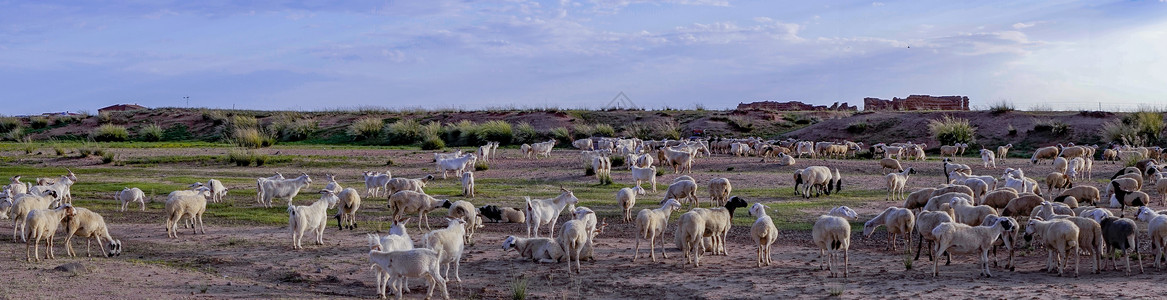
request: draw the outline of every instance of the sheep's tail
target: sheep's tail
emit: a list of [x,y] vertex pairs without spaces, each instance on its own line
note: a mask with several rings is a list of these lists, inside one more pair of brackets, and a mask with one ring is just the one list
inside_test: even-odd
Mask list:
[[526,210],[528,213],[532,212],[531,199],[529,196],[525,196]]
[[294,218],[296,216],[295,207],[296,206],[289,205],[287,211],[288,212],[290,217]]

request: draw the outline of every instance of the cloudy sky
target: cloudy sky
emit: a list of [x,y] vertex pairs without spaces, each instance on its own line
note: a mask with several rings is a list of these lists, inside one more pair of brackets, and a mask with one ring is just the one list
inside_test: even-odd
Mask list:
[[11,115],[67,110],[91,111],[111,103],[137,103],[151,107],[188,105],[196,107],[311,110],[361,108],[603,107],[621,90],[639,107],[730,108],[743,101],[794,100],[827,105],[837,101],[860,105],[863,97],[905,97],[911,94],[968,95],[974,107],[1010,100],[1019,108],[1083,109],[1133,109],[1141,105],[1167,106],[1167,1],[790,1],[662,0],[462,1],[440,0],[388,1],[0,1],[0,100],[6,104],[0,114]]

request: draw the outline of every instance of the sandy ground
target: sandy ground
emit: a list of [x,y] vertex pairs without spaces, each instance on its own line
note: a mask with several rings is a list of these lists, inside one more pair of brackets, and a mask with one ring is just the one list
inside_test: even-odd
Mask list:
[[[978,258],[970,255],[955,256],[951,265],[940,264],[940,278],[931,277],[932,263],[924,256],[909,270],[905,270],[903,253],[885,250],[886,237],[881,229],[869,240],[853,233],[848,278],[828,278],[828,273],[819,269],[818,251],[812,248],[809,231],[786,230],[773,248],[773,266],[755,267],[755,249],[747,227],[733,227],[728,243],[730,256],[704,256],[701,267],[685,266],[680,252],[667,243],[669,258],[654,263],[645,258],[631,263],[634,225],[611,220],[607,231],[597,239],[596,262],[584,262],[582,274],[567,274],[565,264],[538,264],[518,259],[517,253],[500,251],[500,243],[508,235],[526,233],[522,224],[488,224],[475,235],[475,244],[468,247],[460,268],[462,282],[449,282],[450,295],[455,299],[510,298],[513,283],[526,280],[530,298],[593,299],[643,298],[660,299],[699,299],[820,298],[836,296],[843,298],[1072,298],[1154,298],[1167,292],[1162,283],[1164,273],[1153,269],[1146,259],[1146,273],[1129,276],[1109,268],[1101,274],[1088,274],[1092,266],[1084,259],[1081,278],[1066,278],[1044,272],[1045,251],[1019,251],[1017,271],[992,268],[994,278],[980,278]],[[147,219],[111,224],[111,232],[126,244],[126,253],[116,258],[67,258],[59,236],[55,260],[25,263],[24,245],[11,241],[11,221],[0,221],[0,296],[4,298],[92,298],[151,299],[190,298],[376,298],[374,275],[368,268],[366,235],[370,227],[341,232],[330,226],[325,232],[325,245],[305,244],[306,250],[291,251],[287,226],[225,226],[208,221],[208,235],[193,235],[185,229],[177,239],[167,239],[160,220]],[[757,163],[757,158],[719,157],[698,161],[694,168],[699,179],[728,176],[739,187],[791,186],[790,168]],[[557,158],[536,163],[523,160],[499,160],[481,176],[496,177],[519,176],[549,180],[585,181],[569,151],[557,152]],[[845,189],[882,190],[882,174],[871,161],[799,161],[799,168],[812,164],[838,166],[848,178]],[[906,163],[921,170],[922,175],[913,177],[910,186],[917,188],[939,184],[939,161]],[[397,160],[407,178],[429,165],[424,152]],[[877,197],[857,208],[863,221],[893,203]],[[375,200],[361,220],[385,220],[382,200]],[[1044,174],[1050,166],[1030,167],[1027,161],[1009,160],[1008,166],[1025,166],[1030,174]],[[424,298],[423,280],[412,280],[409,299]],[[55,267],[74,261],[83,264],[85,271],[55,271]],[[775,195],[750,201],[774,202],[799,200],[789,195]],[[1098,164],[1095,168],[1096,178],[1115,171],[1119,166]],[[617,183],[627,179],[627,171],[613,171]],[[999,174],[1000,170],[985,170],[974,165],[977,174]],[[1149,252],[1145,233],[1140,235],[1144,256]],[[421,234],[412,226],[409,230],[416,242]],[[667,183],[675,175],[669,174],[660,180]],[[531,164],[540,164],[540,168],[522,169]],[[359,170],[332,170],[348,174]],[[84,256],[84,245],[75,246]],[[671,241],[672,226],[665,237]],[[820,212],[810,211],[806,219]]]

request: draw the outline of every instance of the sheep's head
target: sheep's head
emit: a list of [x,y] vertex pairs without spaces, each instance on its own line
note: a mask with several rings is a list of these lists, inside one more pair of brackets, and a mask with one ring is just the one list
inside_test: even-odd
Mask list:
[[674,210],[679,210],[682,206],[678,200],[672,198],[661,201],[660,204],[664,207],[669,207]]
[[748,203],[744,199],[734,196],[729,199],[725,205],[732,217],[733,212],[738,208],[744,208],[748,206]]
[[590,208],[584,207],[577,207],[573,212],[575,219],[580,220],[584,218],[589,214],[594,214],[594,210],[593,212]]
[[375,250],[379,251],[383,249],[382,248],[380,242],[380,237],[375,234],[370,233],[368,234],[367,235],[367,239],[369,243],[370,249],[371,250]]
[[830,210],[828,214],[830,215],[842,217],[850,219],[857,219],[858,215],[854,210],[846,206],[840,206]]
[[1152,220],[1158,214],[1155,211],[1145,206],[1143,206],[1138,208],[1137,212],[1136,219],[1148,222]]
[[68,172],[68,173],[66,176],[69,180],[74,181],[74,182],[78,180],[73,171],[72,171],[68,168],[66,168]]
[[749,211],[749,215],[752,216],[759,217],[765,214],[765,206],[760,203],[756,203],[750,207]]
[[502,244],[502,249],[504,252],[508,250],[513,249],[517,239],[515,236],[508,236],[504,241]]
[[[1004,231],[1009,232],[1013,231],[1016,227],[1013,223],[1006,219],[999,219],[997,223],[997,224],[1001,224],[1000,225]],[[1031,222],[1033,221],[1032,219]]]

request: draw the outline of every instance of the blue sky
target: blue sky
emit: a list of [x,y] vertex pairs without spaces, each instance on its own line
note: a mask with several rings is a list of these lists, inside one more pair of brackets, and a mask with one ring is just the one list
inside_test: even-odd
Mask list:
[[371,107],[401,108],[574,107],[599,108],[623,90],[637,105],[653,108],[731,108],[738,103],[762,100],[794,100],[829,105],[834,102],[862,103],[862,97],[905,97],[911,94],[968,95],[976,108],[1007,99],[1019,108],[1090,109],[1134,109],[1141,105],[1167,107],[1167,34],[1167,1],[752,1],[712,0],[450,1],[0,1],[0,99],[6,104],[0,114],[11,115],[67,110],[90,110],[114,103],[137,103],[151,107],[184,106],[187,95],[193,107],[308,110]]

